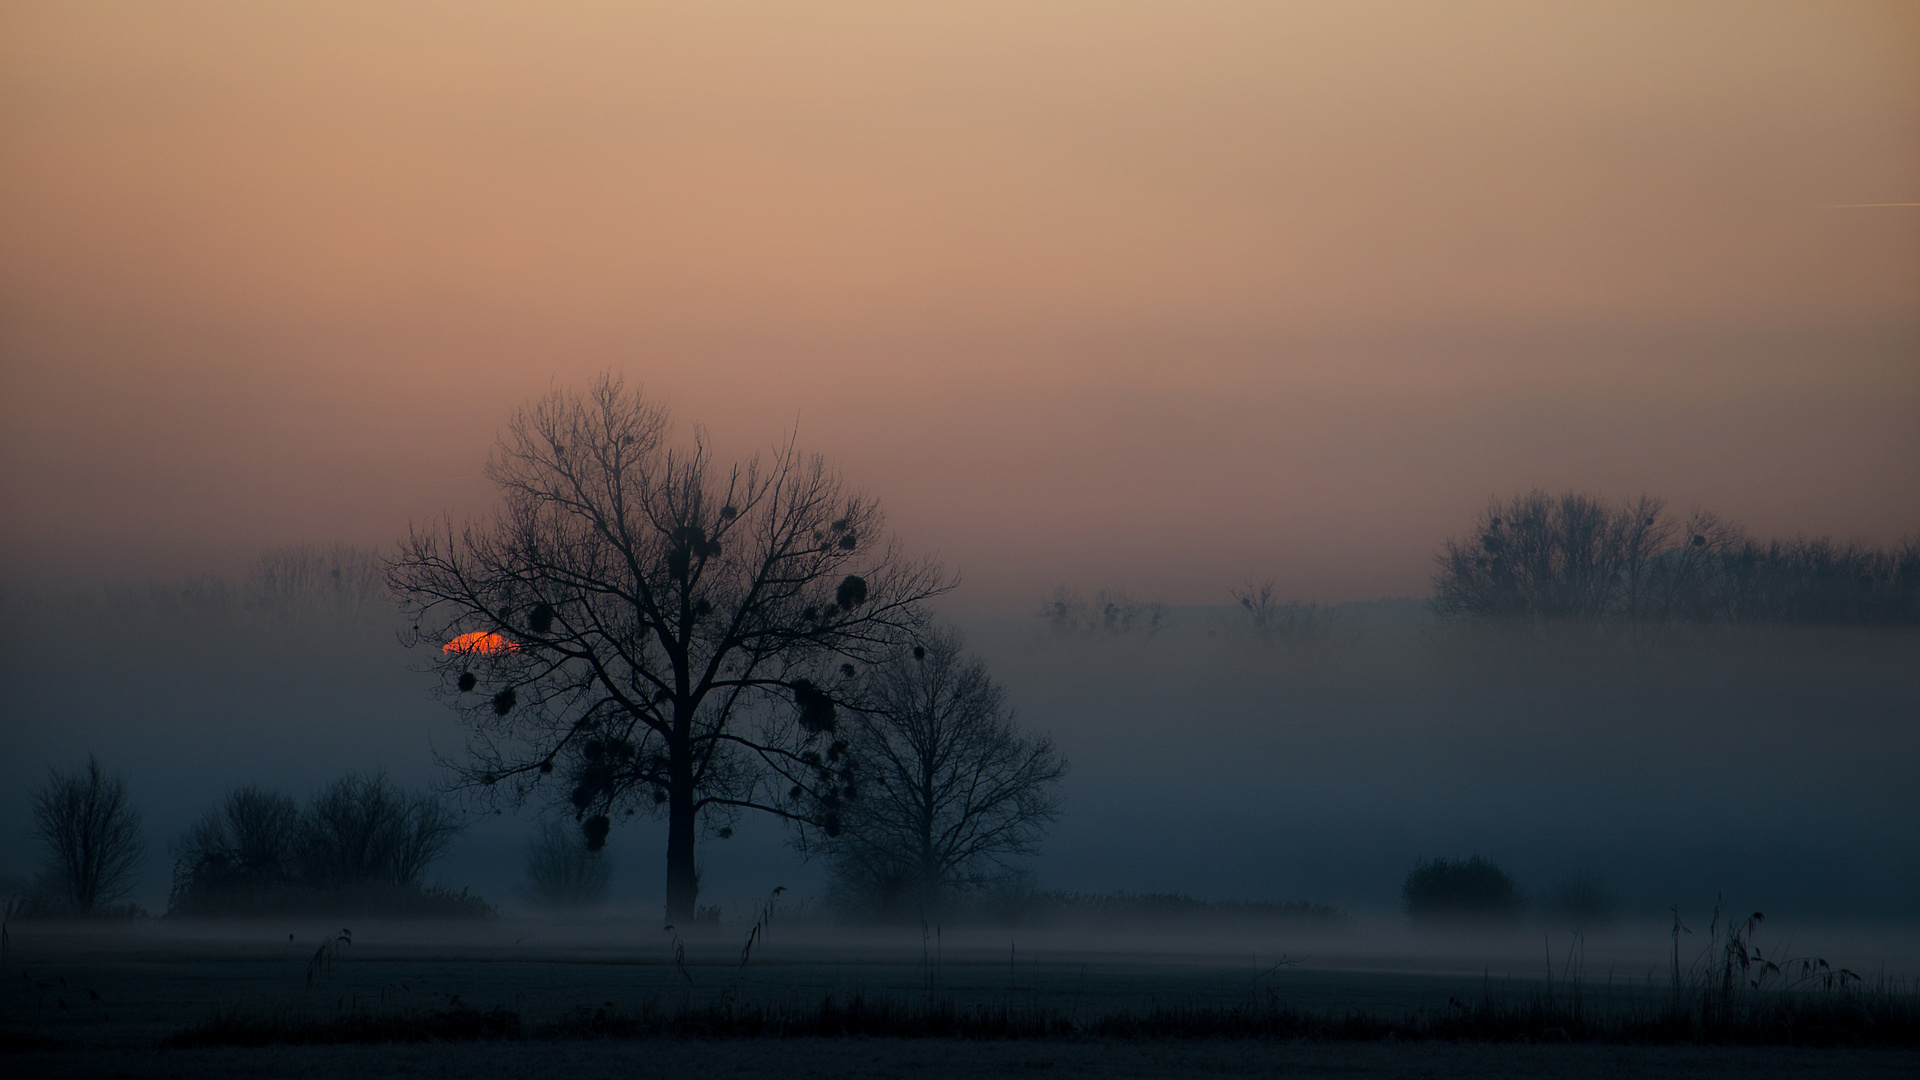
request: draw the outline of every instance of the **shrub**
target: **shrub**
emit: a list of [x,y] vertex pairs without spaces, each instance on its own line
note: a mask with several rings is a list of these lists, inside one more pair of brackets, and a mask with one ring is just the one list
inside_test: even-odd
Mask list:
[[32,797],[35,833],[44,847],[41,910],[82,915],[98,914],[132,890],[135,871],[144,850],[139,813],[129,802],[124,778],[104,773],[97,759],[89,755],[85,770],[70,774],[53,772]]
[[377,882],[417,886],[428,865],[441,855],[459,829],[455,816],[431,795],[403,792],[378,773],[369,776],[349,775],[333,782],[312,801],[303,823],[300,852],[304,876],[315,885],[356,885]]
[[302,811],[289,796],[249,786],[233,790],[174,843],[175,877],[168,913],[178,915],[359,914],[457,917],[492,914],[479,898],[421,887],[426,868],[443,853],[459,828],[455,815],[431,795],[402,790],[378,773],[368,776],[349,775],[331,783]]
[[1407,875],[1401,892],[1404,909],[1410,918],[1419,923],[1459,922],[1503,922],[1515,920],[1524,908],[1523,897],[1511,876],[1492,862],[1478,855],[1465,859],[1438,859],[1420,862]]

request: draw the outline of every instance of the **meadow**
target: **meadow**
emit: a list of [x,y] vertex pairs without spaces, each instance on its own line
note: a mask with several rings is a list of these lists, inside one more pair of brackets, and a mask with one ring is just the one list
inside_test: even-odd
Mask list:
[[[311,920],[160,920],[102,924],[19,921],[10,926],[0,1002],[0,1044],[22,1075],[432,1075],[509,1075],[552,1064],[578,1074],[665,1075],[700,1066],[756,1074],[776,1065],[793,1075],[933,1075],[1061,1068],[1105,1075],[1252,1074],[1487,1075],[1901,1075],[1920,1065],[1920,941],[1879,930],[1810,934],[1817,944],[1891,957],[1856,980],[1720,987],[1726,937],[1685,941],[1682,1007],[1676,1011],[1669,944],[1655,924],[1629,924],[1592,937],[1537,930],[1425,935],[1386,923],[1012,929],[991,926],[862,928],[777,920],[744,952],[748,924],[705,925],[685,935],[636,919],[394,922],[339,927]],[[1742,946],[1799,957],[1791,942],[1745,940]]]

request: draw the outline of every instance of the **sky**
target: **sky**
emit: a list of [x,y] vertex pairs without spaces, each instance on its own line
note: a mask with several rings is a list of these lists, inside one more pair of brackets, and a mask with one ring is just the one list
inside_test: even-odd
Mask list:
[[1322,602],[1426,594],[1433,550],[1491,497],[1542,486],[1709,506],[1765,535],[1830,535],[1886,543],[1920,529],[1920,208],[1920,187],[1920,8],[1904,3],[1040,3],[976,4],[6,3],[0,6],[0,534],[5,581],[84,581],[230,570],[265,545],[301,541],[393,542],[413,521],[485,511],[484,455],[515,404],[617,370],[738,455],[796,436],[881,500],[902,540],[960,573],[959,606],[1019,614],[1059,583],[1205,605],[1250,578],[1274,577],[1285,595]]

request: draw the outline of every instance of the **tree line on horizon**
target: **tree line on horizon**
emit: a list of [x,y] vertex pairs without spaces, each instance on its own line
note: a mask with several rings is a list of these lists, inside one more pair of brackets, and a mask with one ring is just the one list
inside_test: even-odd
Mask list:
[[1444,618],[1518,621],[1768,623],[1837,626],[1908,626],[1920,624],[1920,538],[1910,538],[1885,548],[1826,539],[1761,540],[1707,510],[1676,519],[1655,496],[1617,502],[1573,492],[1554,495],[1538,490],[1489,502],[1466,536],[1446,540],[1437,556],[1432,609]]

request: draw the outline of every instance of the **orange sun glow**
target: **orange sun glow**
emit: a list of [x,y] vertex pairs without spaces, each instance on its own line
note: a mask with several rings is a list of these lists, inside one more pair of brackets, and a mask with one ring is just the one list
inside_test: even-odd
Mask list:
[[443,652],[458,654],[476,654],[489,655],[519,650],[519,646],[496,633],[476,631],[459,635],[443,646]]

